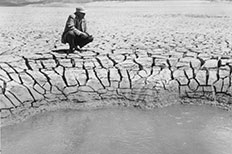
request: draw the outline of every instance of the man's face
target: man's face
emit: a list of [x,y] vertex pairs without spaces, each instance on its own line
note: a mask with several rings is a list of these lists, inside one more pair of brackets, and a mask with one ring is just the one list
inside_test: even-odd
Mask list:
[[80,19],[84,18],[85,14],[86,13],[80,13],[80,11],[77,15]]

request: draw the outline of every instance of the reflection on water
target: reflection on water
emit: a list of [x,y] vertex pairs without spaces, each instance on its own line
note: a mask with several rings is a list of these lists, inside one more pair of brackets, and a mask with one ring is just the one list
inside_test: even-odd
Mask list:
[[42,115],[37,115],[22,123],[17,125],[9,126],[2,128],[2,153],[5,154],[131,154],[183,154],[231,154],[232,148],[232,113],[228,112],[208,106],[177,105],[169,107],[147,111],[128,108],[101,109],[97,110],[85,111],[66,110],[46,113]]

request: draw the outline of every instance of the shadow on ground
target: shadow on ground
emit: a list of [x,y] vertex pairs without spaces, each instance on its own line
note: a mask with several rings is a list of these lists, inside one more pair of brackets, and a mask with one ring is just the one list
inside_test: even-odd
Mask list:
[[52,52],[53,52],[61,54],[65,54],[69,53],[69,49],[53,49]]

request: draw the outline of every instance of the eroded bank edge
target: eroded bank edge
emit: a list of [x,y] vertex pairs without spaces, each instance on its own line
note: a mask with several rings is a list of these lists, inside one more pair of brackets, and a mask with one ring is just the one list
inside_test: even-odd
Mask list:
[[93,51],[86,51],[82,53],[66,55],[53,53],[41,54],[34,55],[30,57],[18,57],[13,60],[0,62],[0,88],[1,116],[2,120],[7,119],[16,113],[22,112],[22,109],[34,109],[39,108],[45,104],[51,104],[51,102],[73,102],[76,104],[87,104],[98,101],[119,100],[127,101],[139,104],[145,104],[146,107],[151,107],[163,106],[163,104],[172,104],[171,102],[183,102],[183,100],[195,100],[195,103],[204,101],[219,105],[229,109],[232,103],[232,83],[231,79],[232,69],[232,59],[229,57],[217,57],[198,55],[193,56],[192,54],[188,56],[179,54],[179,57],[175,55],[156,54],[148,53],[119,53],[103,54]]

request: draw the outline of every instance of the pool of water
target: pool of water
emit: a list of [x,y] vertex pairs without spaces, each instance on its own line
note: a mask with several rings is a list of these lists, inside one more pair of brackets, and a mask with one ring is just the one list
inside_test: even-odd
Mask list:
[[16,125],[7,126],[2,128],[2,154],[131,154],[211,154],[231,154],[232,148],[232,113],[213,107],[204,105],[200,106],[190,105],[175,105],[173,106],[160,109],[148,110],[143,110],[132,108],[124,108],[122,107],[83,111],[71,110],[66,110],[43,113],[43,114],[32,117],[26,121]]

